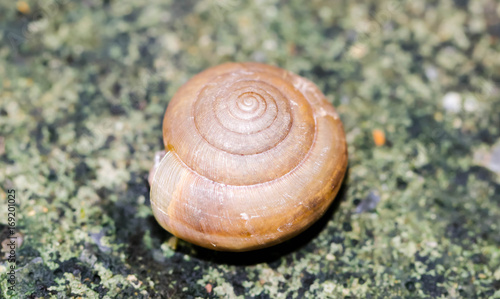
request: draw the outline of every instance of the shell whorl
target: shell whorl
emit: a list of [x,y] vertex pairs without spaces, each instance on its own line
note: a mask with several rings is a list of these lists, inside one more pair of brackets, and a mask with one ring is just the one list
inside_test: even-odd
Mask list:
[[[202,88],[198,90],[189,90],[182,100],[182,105],[173,107],[180,107],[178,117],[186,120],[181,123],[175,123],[165,117],[164,128],[167,136],[173,136],[165,138],[166,146],[174,147],[180,159],[189,167],[201,175],[213,181],[229,185],[248,185],[266,182],[286,174],[300,163],[309,150],[313,142],[315,127],[312,109],[302,93],[286,80],[290,74],[282,72],[265,72],[248,67],[206,78],[202,76],[202,82],[197,82]],[[213,167],[213,161],[224,161],[222,167]]]
[[344,174],[347,162],[345,139],[341,123],[335,111],[315,85],[303,78],[281,69],[256,63],[229,63],[209,69],[195,76],[178,91],[171,101],[165,115],[163,127],[164,142],[167,153],[160,163],[154,176],[151,191],[151,200],[155,216],[162,225],[173,234],[199,245],[219,250],[246,250],[268,246],[288,238],[303,230],[323,214],[337,192]]

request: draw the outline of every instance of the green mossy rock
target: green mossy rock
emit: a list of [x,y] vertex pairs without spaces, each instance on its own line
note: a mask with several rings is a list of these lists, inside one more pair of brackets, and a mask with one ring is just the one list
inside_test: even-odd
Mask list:
[[[25,240],[17,252],[16,292],[8,292],[7,274],[10,264],[2,252],[0,284],[2,298],[245,298],[500,298],[500,12],[495,1],[328,1],[268,0],[256,1],[62,0],[26,2],[4,1],[0,3],[0,182],[0,230],[4,240],[7,233],[7,190],[16,189],[17,229]],[[207,67],[230,61],[257,61],[279,66],[314,81],[337,109],[343,120],[349,147],[349,170],[340,194],[325,217],[305,233],[287,243],[260,251],[236,254],[209,251],[175,239],[155,222],[150,208],[147,176],[156,151],[162,149],[161,121],[169,99],[186,80]],[[383,130],[386,140],[383,146],[375,146],[372,130]]]

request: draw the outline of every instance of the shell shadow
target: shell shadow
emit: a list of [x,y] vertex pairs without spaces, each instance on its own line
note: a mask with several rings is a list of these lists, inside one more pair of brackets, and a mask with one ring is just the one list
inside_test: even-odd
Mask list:
[[179,246],[176,251],[183,254],[189,255],[193,258],[218,264],[241,265],[253,265],[261,263],[272,263],[279,260],[283,257],[299,250],[307,246],[325,227],[339,207],[341,202],[345,200],[348,187],[349,166],[348,165],[343,182],[335,199],[323,216],[306,230],[293,238],[282,243],[266,248],[244,252],[227,252],[211,250],[184,242],[185,246]]

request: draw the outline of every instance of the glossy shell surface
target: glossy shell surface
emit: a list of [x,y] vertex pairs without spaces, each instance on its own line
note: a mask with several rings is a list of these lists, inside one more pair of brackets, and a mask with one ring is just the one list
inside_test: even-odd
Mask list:
[[164,117],[163,134],[166,153],[154,171],[151,184],[151,203],[155,217],[162,226],[177,237],[201,246],[217,250],[242,251],[266,247],[286,240],[300,233],[322,216],[331,203],[339,189],[347,167],[347,152],[344,132],[340,119],[332,105],[327,102],[324,96],[312,82],[280,68],[257,63],[227,63],[206,70],[191,79],[179,89],[170,102]]

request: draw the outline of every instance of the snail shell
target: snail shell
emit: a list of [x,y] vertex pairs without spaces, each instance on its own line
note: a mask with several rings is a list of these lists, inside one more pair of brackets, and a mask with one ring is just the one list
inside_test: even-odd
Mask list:
[[257,63],[227,63],[206,70],[194,77],[181,87],[171,100],[164,117],[163,134],[166,154],[152,171],[151,188],[151,205],[157,221],[173,235],[197,245],[217,250],[243,251],[266,247],[286,240],[300,233],[322,216],[338,192],[347,167],[347,150],[342,124],[335,110],[313,83],[288,71],[275,67]]

